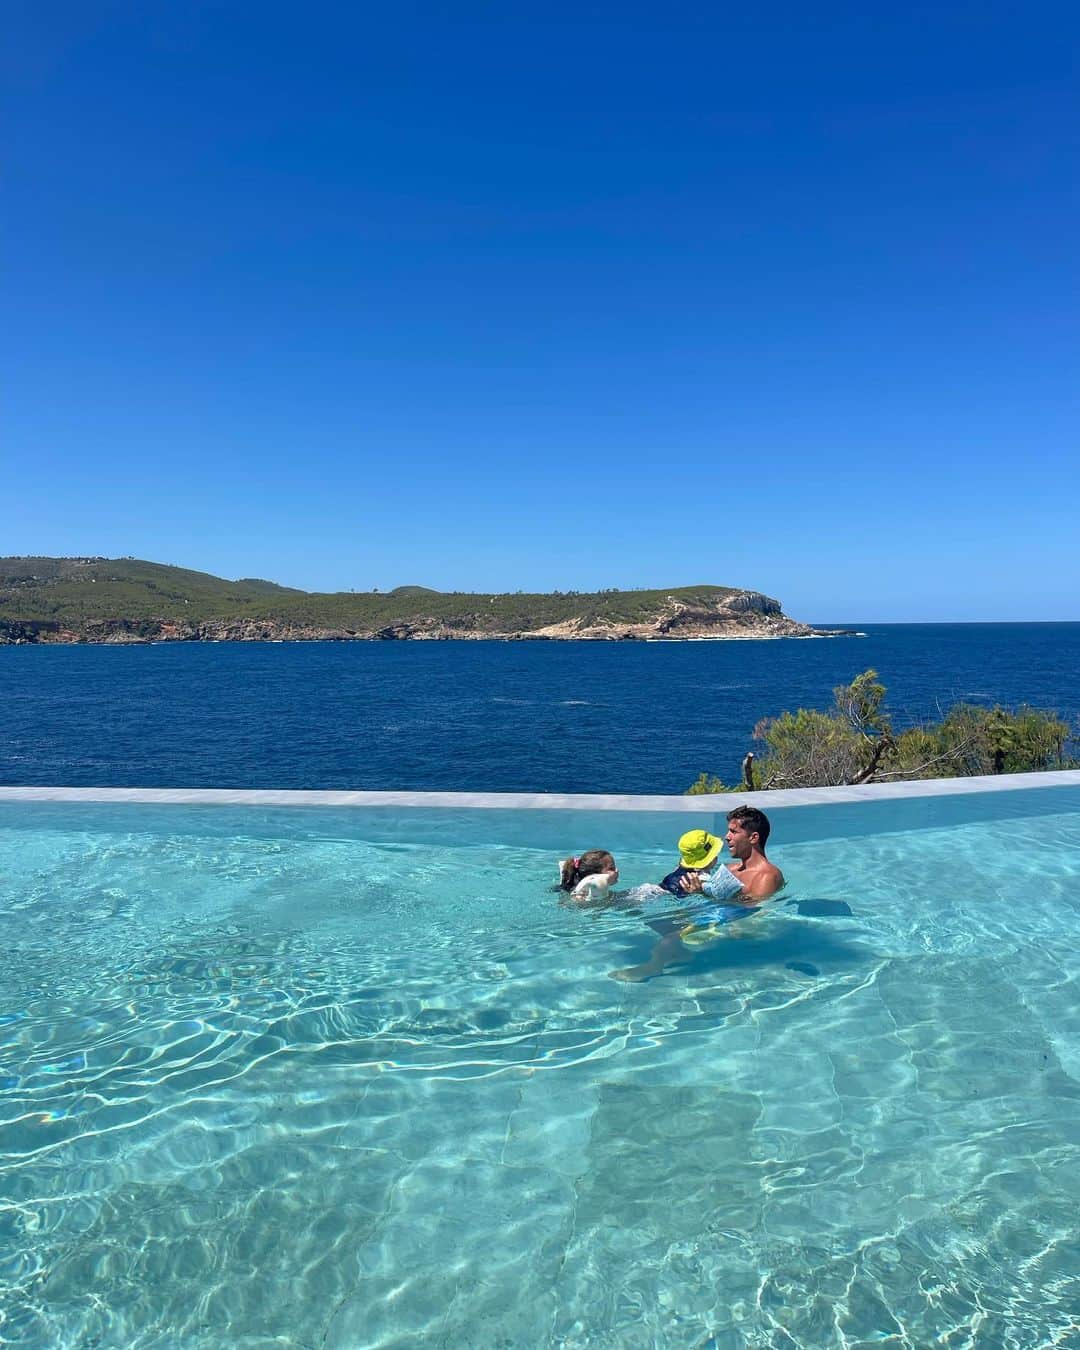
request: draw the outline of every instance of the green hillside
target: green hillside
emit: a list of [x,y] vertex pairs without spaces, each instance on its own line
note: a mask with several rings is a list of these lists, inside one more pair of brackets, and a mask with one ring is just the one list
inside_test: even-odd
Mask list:
[[432,619],[454,628],[484,631],[525,631],[574,620],[589,624],[627,624],[649,622],[674,600],[689,606],[713,607],[736,592],[735,588],[703,585],[662,590],[537,594],[507,593],[445,593],[407,584],[389,592],[310,593],[258,579],[228,580],[187,569],[130,558],[27,558],[0,558],[0,624],[56,624],[73,630],[93,622],[165,620],[196,624],[216,620],[250,619],[331,629],[366,630],[397,623]]

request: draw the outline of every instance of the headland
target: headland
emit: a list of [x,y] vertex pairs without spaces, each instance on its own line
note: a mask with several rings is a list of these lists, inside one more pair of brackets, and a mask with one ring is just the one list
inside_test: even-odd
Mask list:
[[527,594],[442,592],[419,586],[403,586],[390,591],[307,592],[256,578],[233,581],[173,566],[134,559],[0,557],[0,644],[81,643],[141,643],[171,641],[551,640],[644,641],[829,637],[852,635],[852,630],[820,629],[786,616],[779,601],[755,590],[713,585],[684,586],[671,589]]

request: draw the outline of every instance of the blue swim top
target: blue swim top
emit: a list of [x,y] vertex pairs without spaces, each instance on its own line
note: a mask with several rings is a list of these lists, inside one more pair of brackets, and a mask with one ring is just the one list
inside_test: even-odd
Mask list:
[[680,866],[666,876],[659,884],[661,888],[677,896],[685,895],[680,883],[683,878],[689,876],[693,870]]

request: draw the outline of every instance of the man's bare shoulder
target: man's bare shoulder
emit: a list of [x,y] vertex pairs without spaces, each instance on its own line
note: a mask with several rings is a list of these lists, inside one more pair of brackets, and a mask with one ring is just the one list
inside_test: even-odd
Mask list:
[[779,868],[763,858],[750,876],[746,877],[743,889],[756,900],[767,899],[783,889],[786,883],[783,874]]

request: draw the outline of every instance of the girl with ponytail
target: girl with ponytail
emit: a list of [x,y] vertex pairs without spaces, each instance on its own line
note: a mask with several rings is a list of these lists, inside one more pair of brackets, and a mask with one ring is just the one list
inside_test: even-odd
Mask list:
[[575,903],[585,905],[605,902],[608,897],[608,891],[618,881],[619,871],[613,855],[609,851],[593,849],[579,856],[562,859],[559,864],[559,880],[557,889],[568,894]]

